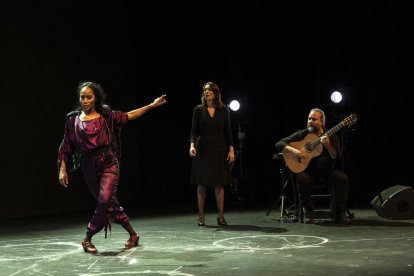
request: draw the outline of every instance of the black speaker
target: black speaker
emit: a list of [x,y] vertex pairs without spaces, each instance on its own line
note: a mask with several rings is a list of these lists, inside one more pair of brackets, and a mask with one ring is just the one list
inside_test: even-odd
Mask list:
[[414,192],[413,187],[396,185],[389,188],[383,191],[372,200],[371,204],[379,216],[385,218],[392,220],[414,219]]

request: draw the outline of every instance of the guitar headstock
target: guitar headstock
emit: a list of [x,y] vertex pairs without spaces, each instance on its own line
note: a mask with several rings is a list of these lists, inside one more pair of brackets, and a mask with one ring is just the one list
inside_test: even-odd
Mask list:
[[342,121],[342,124],[346,126],[350,126],[356,124],[357,120],[358,120],[358,116],[356,114],[352,114],[350,115]]

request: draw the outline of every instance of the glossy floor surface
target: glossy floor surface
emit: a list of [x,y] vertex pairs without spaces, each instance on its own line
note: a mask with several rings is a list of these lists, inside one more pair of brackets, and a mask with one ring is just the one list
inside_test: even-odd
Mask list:
[[0,236],[0,275],[257,275],[414,275],[414,220],[390,220],[379,217],[373,209],[352,210],[356,218],[352,225],[339,225],[322,216],[313,224],[304,224],[297,222],[284,222],[279,220],[280,215],[277,211],[232,209],[225,212],[229,226],[221,227],[217,225],[216,216],[213,212],[206,215],[206,226],[202,227],[197,226],[197,215],[192,211],[176,210],[170,209],[147,212],[143,210],[130,210],[131,221],[141,237],[139,246],[125,251],[123,246],[129,235],[118,225],[113,225],[111,234],[106,240],[102,231],[92,239],[99,251],[96,255],[85,253],[80,243],[83,237],[90,213],[85,213],[1,221]]

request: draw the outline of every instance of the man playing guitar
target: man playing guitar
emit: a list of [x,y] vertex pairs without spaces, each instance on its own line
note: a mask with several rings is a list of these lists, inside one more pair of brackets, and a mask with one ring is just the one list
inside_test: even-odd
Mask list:
[[321,182],[331,186],[333,195],[332,214],[332,219],[336,222],[344,224],[351,224],[351,219],[347,216],[346,209],[349,186],[349,180],[347,175],[339,169],[342,161],[343,163],[340,141],[335,132],[345,125],[349,125],[355,122],[356,118],[353,114],[329,131],[325,127],[326,118],[324,111],[318,108],[312,108],[308,116],[306,129],[299,130],[287,137],[283,138],[276,143],[276,148],[282,153],[287,166],[292,172],[297,173],[296,178],[297,187],[306,211],[305,223],[313,223],[314,205],[310,195],[312,185]]

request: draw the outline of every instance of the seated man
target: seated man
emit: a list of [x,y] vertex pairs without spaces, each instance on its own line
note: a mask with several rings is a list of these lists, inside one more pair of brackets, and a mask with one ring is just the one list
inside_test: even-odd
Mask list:
[[[296,184],[306,211],[305,223],[313,223],[314,205],[310,195],[311,186],[318,182],[328,183],[332,188],[333,197],[332,212],[332,217],[335,222],[346,224],[352,223],[346,213],[346,208],[348,196],[349,184],[348,176],[342,171],[336,168],[338,163],[342,161],[342,155],[339,138],[334,134],[326,133],[325,123],[326,119],[325,114],[320,108],[312,108],[308,116],[306,129],[299,130],[277,142],[276,147],[283,155],[289,169],[296,173]],[[318,143],[309,143],[314,141],[318,141]]]

